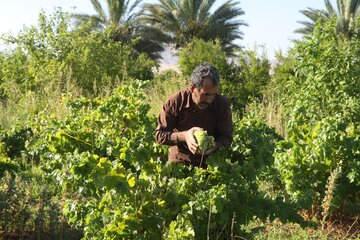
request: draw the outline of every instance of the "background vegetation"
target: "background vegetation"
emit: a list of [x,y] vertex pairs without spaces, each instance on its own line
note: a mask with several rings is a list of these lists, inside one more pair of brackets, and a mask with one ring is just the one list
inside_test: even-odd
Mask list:
[[[226,23],[234,27],[234,39],[243,36],[237,27],[247,24],[232,17],[244,14],[238,5],[229,0],[215,13],[209,13],[210,2],[195,1],[198,5],[186,5],[196,17],[189,29],[168,29],[175,22],[159,22],[157,11],[171,11],[160,5],[174,3],[170,0],[146,6],[146,14],[134,13],[130,5],[109,7],[111,17],[103,18],[104,11],[97,1],[93,1],[99,16],[69,15],[59,10],[49,16],[40,12],[38,26],[26,27],[17,36],[5,35],[1,39],[8,46],[0,55],[0,239],[154,239],[298,239],[359,238],[360,186],[360,97],[359,70],[360,40],[357,36],[357,18],[349,25],[339,25],[339,19],[347,14],[346,10],[329,16],[322,12],[309,27],[302,39],[286,54],[278,54],[276,64],[271,65],[261,48],[241,50],[218,35],[208,35],[201,31],[201,23],[221,19],[222,14],[228,14]],[[218,151],[208,159],[208,169],[166,164],[167,148],[156,144],[153,136],[157,115],[167,97],[172,93],[187,86],[188,77],[194,67],[203,62],[210,62],[221,72],[221,93],[231,100],[234,117],[234,140],[230,149]],[[150,41],[154,44],[174,43],[179,49],[179,72],[173,71],[157,72],[159,51],[150,52],[141,46]],[[155,35],[145,35],[140,25],[159,32],[158,39],[151,40]],[[183,11],[180,21],[189,21]],[[78,19],[75,25],[71,25],[71,19]],[[346,29],[351,30],[351,34],[343,34]],[[181,32],[181,39],[173,32]]]

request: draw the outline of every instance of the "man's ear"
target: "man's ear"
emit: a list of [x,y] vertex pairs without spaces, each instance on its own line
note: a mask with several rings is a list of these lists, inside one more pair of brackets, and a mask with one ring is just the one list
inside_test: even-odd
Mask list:
[[190,85],[189,90],[190,88],[191,94],[195,89],[195,85],[191,84],[193,85]]

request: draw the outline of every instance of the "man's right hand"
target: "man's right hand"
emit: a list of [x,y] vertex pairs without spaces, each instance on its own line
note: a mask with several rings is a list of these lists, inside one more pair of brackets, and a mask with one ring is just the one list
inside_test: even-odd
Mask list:
[[185,142],[186,142],[187,145],[189,150],[194,154],[198,154],[197,150],[198,146],[195,139],[194,135],[194,131],[198,130],[202,130],[203,129],[198,127],[194,127],[186,131],[178,133],[179,135],[179,140]]

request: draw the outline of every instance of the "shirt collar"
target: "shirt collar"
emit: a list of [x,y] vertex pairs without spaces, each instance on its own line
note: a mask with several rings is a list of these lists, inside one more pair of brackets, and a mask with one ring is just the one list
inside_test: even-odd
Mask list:
[[190,88],[186,89],[186,94],[187,92],[186,97],[186,102],[184,106],[184,108],[192,108],[191,103],[193,102],[191,94],[192,94]]
[[[192,93],[189,87],[187,90],[186,88],[186,93],[187,93],[185,98],[186,100],[184,106],[184,108],[187,108],[193,110],[191,111],[200,112],[206,111],[205,110],[201,110],[197,109],[193,100],[192,99]],[[206,109],[206,110],[208,109],[212,106],[208,106],[210,107]]]

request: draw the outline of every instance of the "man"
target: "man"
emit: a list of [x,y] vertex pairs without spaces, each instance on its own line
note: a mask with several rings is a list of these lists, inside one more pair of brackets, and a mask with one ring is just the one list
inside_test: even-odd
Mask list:
[[219,88],[219,73],[214,67],[208,64],[199,64],[192,73],[190,77],[190,86],[187,90],[180,91],[170,96],[164,105],[158,117],[158,124],[155,135],[157,141],[161,144],[170,145],[168,162],[186,163],[198,166],[202,163],[202,154],[199,150],[193,134],[195,130],[205,129],[208,134],[214,137],[216,145],[204,152],[205,157],[220,147],[229,147],[232,140],[232,115],[229,102],[225,97],[218,94]]

